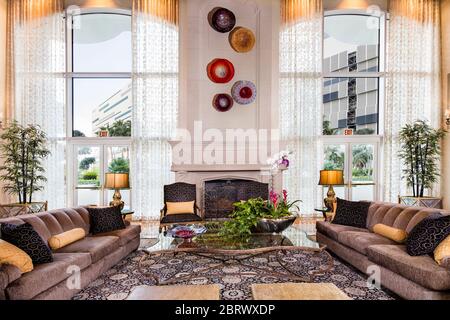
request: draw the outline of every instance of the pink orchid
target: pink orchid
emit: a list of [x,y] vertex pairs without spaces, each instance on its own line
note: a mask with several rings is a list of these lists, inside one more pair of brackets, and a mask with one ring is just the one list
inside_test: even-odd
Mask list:
[[270,194],[270,199],[274,206],[275,207],[277,207],[278,199],[278,194],[273,191],[271,191]]
[[283,197],[285,204],[287,201],[287,190],[283,189],[282,194],[283,192]]

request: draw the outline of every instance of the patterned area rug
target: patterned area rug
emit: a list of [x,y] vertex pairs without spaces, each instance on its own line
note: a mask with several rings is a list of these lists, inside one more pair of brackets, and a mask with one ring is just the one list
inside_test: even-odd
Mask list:
[[[125,299],[134,287],[141,285],[154,285],[154,281],[147,278],[138,270],[138,263],[145,253],[142,251],[136,251],[120,262],[113,268],[101,276],[73,298],[79,300],[120,300]],[[291,282],[277,277],[261,275],[250,267],[245,267],[232,264],[211,271],[212,275],[207,278],[201,275],[188,281],[179,282],[176,284],[219,284],[221,288],[221,298],[225,300],[245,300],[252,299],[251,284],[256,283],[270,283]],[[365,276],[351,267],[334,258],[334,268],[325,275],[317,277],[314,282],[333,283],[354,300],[390,300],[395,298],[392,294],[386,291],[368,287]],[[210,259],[184,254],[170,255],[165,255],[158,261],[148,260],[148,269],[163,278],[178,277],[191,272],[198,272],[212,265],[218,263]],[[312,270],[323,268],[326,264],[327,258],[325,254],[318,255],[301,251],[293,252],[287,254],[281,259],[299,274],[306,275]],[[280,272],[285,272],[278,262],[274,253],[268,253],[248,260],[248,264],[262,267],[266,266]],[[232,275],[244,271],[254,274],[241,276]]]

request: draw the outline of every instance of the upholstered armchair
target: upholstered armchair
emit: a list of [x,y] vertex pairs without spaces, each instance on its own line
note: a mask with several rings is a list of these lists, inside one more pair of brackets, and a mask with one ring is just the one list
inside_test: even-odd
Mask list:
[[[196,203],[196,184],[180,183],[176,183],[164,186],[164,206],[161,211],[160,222],[161,227],[168,224],[197,222],[202,220],[201,213]],[[194,213],[187,213],[167,214],[167,202],[188,202],[190,201],[194,201]]]

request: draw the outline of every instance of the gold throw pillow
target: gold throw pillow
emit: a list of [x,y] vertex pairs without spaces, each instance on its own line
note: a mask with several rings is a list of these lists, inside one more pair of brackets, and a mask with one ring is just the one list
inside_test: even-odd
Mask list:
[[191,201],[187,202],[166,202],[167,210],[167,215],[178,214],[194,214],[194,205],[195,201]]
[[436,262],[440,265],[441,265],[444,259],[445,258],[450,257],[450,236],[449,236],[441,242],[434,251],[434,258]]
[[5,241],[0,239],[0,264],[9,264],[15,266],[23,273],[29,272],[33,270],[33,265],[31,257],[21,249]]
[[376,224],[373,228],[374,233],[378,234],[394,241],[398,243],[403,243],[406,241],[407,235],[406,231],[405,231],[401,229],[395,228],[382,224]]
[[56,250],[64,247],[79,240],[83,239],[86,235],[84,229],[80,228],[76,228],[74,229],[73,229],[51,237],[48,241],[49,245],[52,250]]

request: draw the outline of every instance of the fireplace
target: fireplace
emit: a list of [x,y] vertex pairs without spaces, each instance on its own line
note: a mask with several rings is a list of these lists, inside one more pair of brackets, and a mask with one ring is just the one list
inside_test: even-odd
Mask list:
[[228,218],[233,210],[233,203],[243,200],[260,197],[266,200],[268,199],[269,188],[269,184],[250,180],[238,179],[220,179],[216,180],[205,181],[204,186],[204,219],[217,219]]

